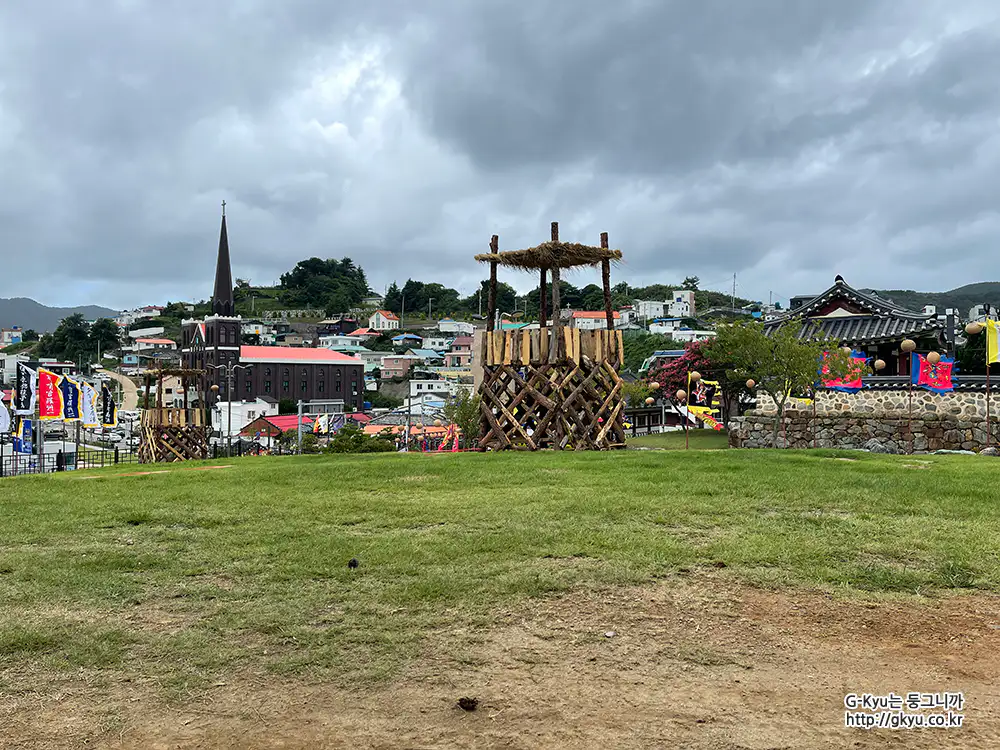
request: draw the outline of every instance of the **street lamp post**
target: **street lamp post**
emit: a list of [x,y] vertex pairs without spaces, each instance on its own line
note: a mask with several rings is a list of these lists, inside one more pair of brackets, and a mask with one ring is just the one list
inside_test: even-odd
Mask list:
[[232,395],[235,384],[235,374],[237,370],[244,369],[248,371],[252,369],[252,365],[243,365],[232,363],[225,363],[217,365],[208,365],[214,369],[225,371],[228,385],[227,404],[228,417],[227,434],[227,457],[231,457],[232,439],[231,431],[232,421]]

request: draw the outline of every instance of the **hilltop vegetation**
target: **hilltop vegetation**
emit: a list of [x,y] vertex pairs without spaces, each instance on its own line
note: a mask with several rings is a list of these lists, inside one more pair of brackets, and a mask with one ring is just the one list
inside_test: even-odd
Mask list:
[[973,306],[983,303],[989,303],[995,308],[1000,308],[1000,282],[978,282],[942,292],[919,292],[911,290],[872,290],[880,296],[891,300],[898,305],[914,311],[919,311],[926,305],[934,305],[940,310],[948,308],[957,308],[959,314],[962,318],[966,317]]

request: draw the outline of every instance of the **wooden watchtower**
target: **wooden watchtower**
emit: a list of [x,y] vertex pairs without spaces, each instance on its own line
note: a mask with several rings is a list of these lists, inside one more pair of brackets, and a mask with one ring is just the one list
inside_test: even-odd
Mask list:
[[[608,233],[601,233],[601,247],[560,242],[557,222],[551,224],[551,240],[530,249],[499,252],[498,236],[491,237],[490,252],[474,256],[477,261],[491,264],[487,327],[478,356],[484,368],[481,389],[479,448],[537,450],[544,448],[586,450],[603,450],[625,446],[623,384],[618,372],[623,362],[622,333],[614,330],[610,280],[610,262],[621,260],[622,251],[608,248]],[[607,329],[587,330],[565,327],[560,318],[560,270],[588,266],[601,266]],[[540,326],[538,330],[496,330],[497,266],[540,272]],[[547,307],[547,273],[552,271],[551,299],[553,318],[549,325]]]
[[[144,404],[141,416],[141,428],[139,452],[139,463],[155,463],[205,459],[209,458],[208,441],[208,428],[204,410],[205,404],[204,396],[196,409],[188,405],[188,383],[204,383],[205,370],[162,368],[146,374],[145,381],[146,388]],[[164,377],[179,377],[183,397],[183,407],[163,406]],[[150,406],[149,390],[154,377],[157,384],[155,406]]]

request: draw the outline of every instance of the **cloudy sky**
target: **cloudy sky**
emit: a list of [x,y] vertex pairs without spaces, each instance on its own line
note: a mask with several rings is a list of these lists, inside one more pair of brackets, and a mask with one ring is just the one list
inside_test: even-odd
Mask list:
[[[221,201],[226,200],[235,276],[270,282],[303,257],[351,257],[365,268],[374,288],[410,277],[471,290],[483,272],[471,259],[497,233],[503,250],[547,240],[549,221],[559,220],[563,239],[596,243],[602,230],[626,256],[616,278],[636,285],[698,276],[711,287],[729,289],[737,272],[740,295],[761,299],[821,291],[841,272],[853,285],[938,290],[997,277],[994,260],[1000,250],[1000,4],[992,0],[505,0],[213,0],[3,0],[0,11],[0,296],[31,296],[48,304],[96,303],[116,307],[210,296]],[[505,279],[526,290],[536,280],[510,272]]]

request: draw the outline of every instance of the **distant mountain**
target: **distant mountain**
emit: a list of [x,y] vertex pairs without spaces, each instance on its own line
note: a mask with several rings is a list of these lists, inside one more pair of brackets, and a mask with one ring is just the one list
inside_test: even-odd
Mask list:
[[0,298],[0,327],[19,326],[24,329],[33,329],[40,334],[54,330],[62,319],[76,313],[80,313],[88,320],[104,317],[115,317],[119,312],[98,306],[84,306],[69,308],[48,307],[28,298]]
[[872,290],[881,297],[888,299],[905,308],[918,312],[926,305],[935,305],[940,312],[947,308],[957,308],[960,317],[965,318],[973,306],[983,303],[988,303],[994,307],[1000,308],[1000,282],[982,282],[966,285],[946,292],[918,292],[910,290]]

